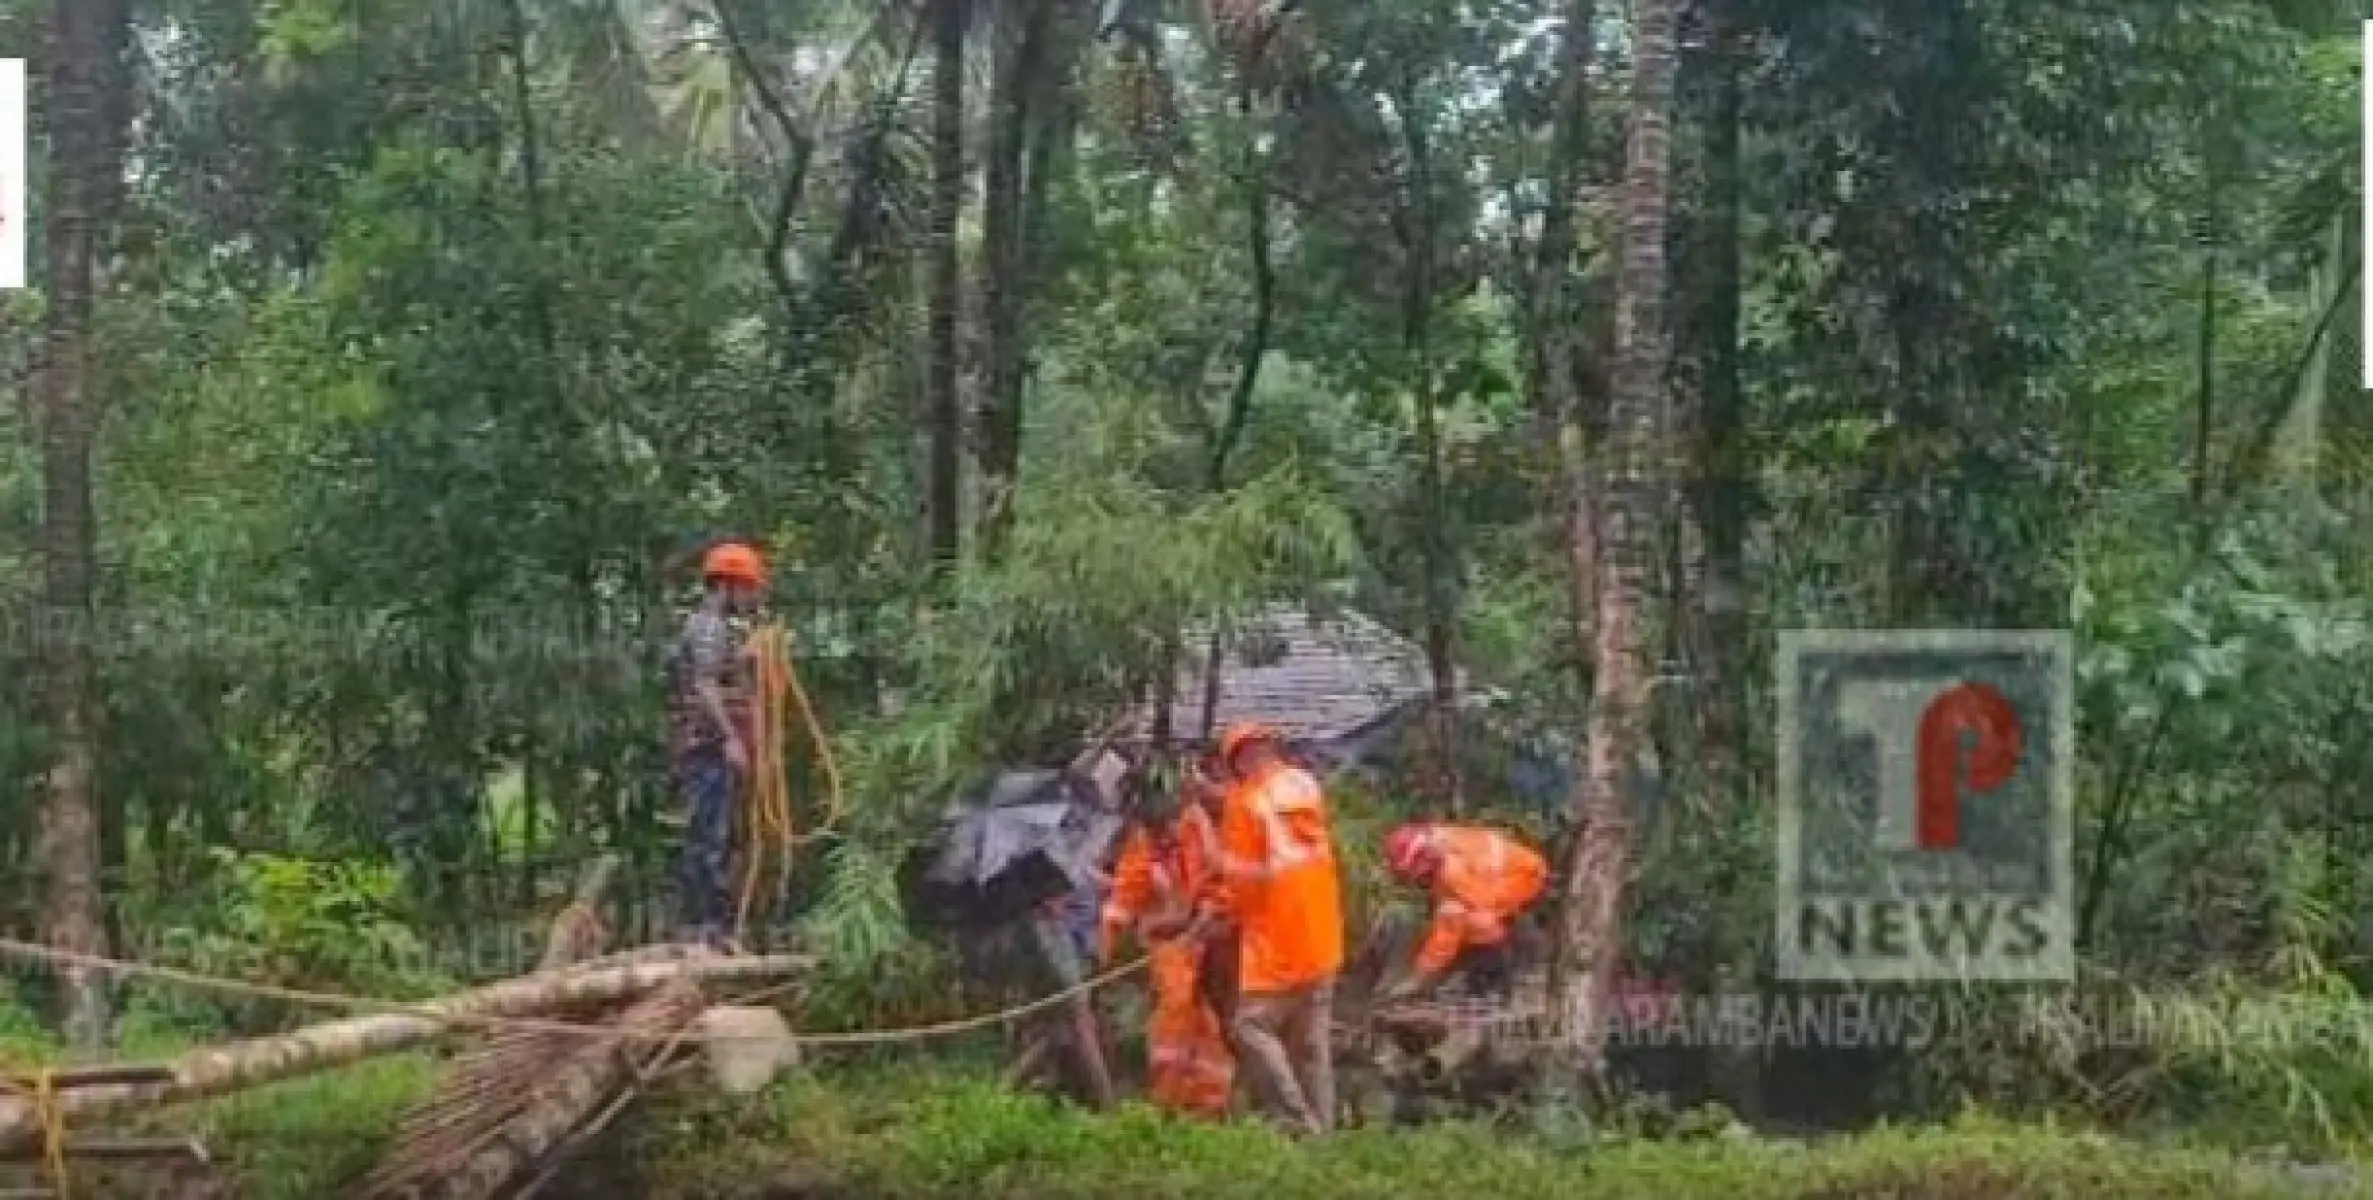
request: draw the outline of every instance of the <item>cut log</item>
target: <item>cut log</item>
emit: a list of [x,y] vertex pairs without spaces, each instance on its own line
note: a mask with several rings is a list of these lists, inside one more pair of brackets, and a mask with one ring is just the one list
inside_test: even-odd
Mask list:
[[[805,971],[809,960],[795,956],[724,956],[700,946],[671,946],[654,960],[528,975],[394,1012],[338,1020],[279,1035],[191,1051],[171,1060],[172,1080],[162,1083],[92,1085],[62,1091],[56,1106],[67,1120],[216,1096],[409,1048],[433,1040],[453,1027],[481,1019],[534,1017],[579,1006],[617,1001],[672,982],[693,983],[780,977]],[[41,1136],[40,1116],[29,1097],[0,1097],[0,1154],[12,1151]]]
[[664,1040],[684,1029],[701,1014],[707,1002],[697,987],[681,982],[668,984],[626,1010],[617,1021],[618,1039],[580,1047],[539,1079],[516,1115],[482,1137],[463,1162],[401,1194],[421,1200],[484,1200],[497,1194],[565,1146],[618,1095],[633,1086],[666,1049]]
[[753,1096],[775,1080],[782,1071],[796,1067],[800,1061],[799,1044],[779,1010],[753,1006],[714,1005],[700,1014],[693,1027],[705,1055],[711,1080],[729,1096]]

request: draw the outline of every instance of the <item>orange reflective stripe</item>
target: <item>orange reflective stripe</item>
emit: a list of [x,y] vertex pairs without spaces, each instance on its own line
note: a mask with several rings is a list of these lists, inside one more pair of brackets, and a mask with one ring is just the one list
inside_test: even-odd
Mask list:
[[1255,858],[1229,854],[1224,856],[1225,867],[1230,875],[1252,880],[1267,880],[1281,873],[1282,869],[1264,858]]
[[1267,857],[1256,869],[1262,877],[1272,877],[1303,865],[1331,859],[1332,849],[1327,830],[1322,795],[1315,781],[1299,769],[1285,768],[1272,772],[1249,798],[1252,810],[1262,825]]
[[1239,987],[1248,994],[1281,991],[1310,984],[1339,971],[1342,961],[1341,895],[1336,853],[1329,833],[1324,795],[1314,777],[1295,768],[1280,768],[1240,783],[1228,798],[1222,819],[1222,879],[1213,892],[1215,910],[1234,919],[1239,939]]

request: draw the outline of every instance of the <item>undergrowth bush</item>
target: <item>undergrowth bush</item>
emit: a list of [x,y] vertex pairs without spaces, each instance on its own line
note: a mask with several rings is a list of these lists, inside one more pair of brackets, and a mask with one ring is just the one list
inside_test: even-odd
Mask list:
[[403,878],[394,866],[355,859],[317,859],[216,849],[206,896],[190,897],[154,922],[154,953],[166,961],[249,982],[383,996],[415,995],[449,989],[454,979],[434,962],[425,941],[402,919]]

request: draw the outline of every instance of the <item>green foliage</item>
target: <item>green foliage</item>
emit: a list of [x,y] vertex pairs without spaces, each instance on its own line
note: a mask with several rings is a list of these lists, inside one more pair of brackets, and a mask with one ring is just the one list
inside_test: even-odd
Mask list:
[[435,1077],[436,1061],[422,1056],[406,1055],[370,1061],[333,1075],[288,1081],[197,1106],[171,1123],[191,1132],[224,1157],[228,1176],[237,1182],[239,1194],[266,1200],[291,1200],[327,1194],[352,1183],[372,1165],[375,1156],[408,1107],[427,1095]]
[[452,986],[452,976],[434,967],[427,945],[402,918],[402,876],[390,865],[359,861],[320,861],[223,850],[215,855],[220,868],[212,894],[183,898],[179,917],[156,914],[156,952],[162,960],[212,974],[264,984],[380,997],[431,994]]
[[[618,1142],[593,1149],[561,1174],[558,1194],[613,1194],[626,1185],[649,1197],[740,1197],[796,1186],[818,1195],[983,1196],[1403,1196],[1413,1187],[1525,1197],[1567,1196],[1578,1178],[1605,1195],[1728,1196],[1799,1200],[1885,1195],[1960,1200],[2009,1194],[2039,1197],[2272,1197],[2347,1191],[2353,1160],[2314,1165],[2241,1158],[2184,1143],[2128,1144],[2048,1124],[2023,1126],[1970,1113],[1940,1127],[1887,1129],[1825,1141],[1609,1138],[1562,1150],[1468,1126],[1343,1132],[1321,1143],[1298,1143],[1256,1126],[1217,1127],[1179,1122],[1138,1106],[1101,1120],[999,1089],[981,1069],[945,1065],[835,1070],[782,1083],[755,1100],[737,1101],[667,1085],[620,1126]],[[162,1124],[204,1137],[243,1196],[295,1199],[328,1193],[362,1172],[405,1106],[427,1093],[435,1062],[404,1054],[324,1077],[282,1083],[185,1109]]]
[[[910,6],[734,4],[732,38],[708,7],[669,2],[396,5],[207,0],[140,9],[137,167],[113,229],[97,326],[99,607],[125,617],[101,642],[103,827],[112,906],[131,947],[258,980],[400,996],[448,982],[432,952],[538,926],[573,866],[598,849],[630,858],[621,928],[658,923],[670,833],[657,669],[686,594],[685,554],[727,529],[761,535],[850,793],[837,835],[806,848],[783,908],[824,962],[802,1020],[835,1029],[929,1021],[972,1010],[942,950],[907,934],[894,869],[953,789],[1000,765],[1059,762],[1198,651],[1179,640],[1281,601],[1354,606],[1451,655],[1496,701],[1467,724],[1470,760],[1519,744],[1577,762],[1587,673],[1550,438],[1568,402],[1592,435],[1610,334],[1629,15],[1600,4],[1581,128],[1556,129],[1568,5],[1543,1],[1057,6],[1111,29],[1068,29],[1023,163],[1007,162],[982,86],[953,114],[929,110]],[[1691,594],[1654,606],[1663,787],[1647,800],[1628,958],[1695,984],[1753,973],[1768,924],[1769,634],[1791,626],[2073,625],[2080,640],[2080,868],[2094,981],[2161,1008],[2286,1002],[2339,1022],[2371,988],[2368,770],[2373,418],[2356,386],[2358,104],[2352,15],[2319,0],[2110,0],[2017,6],[1729,1],[1694,7],[1675,133],[1672,449],[1709,568],[1736,586],[1719,647],[1689,646]],[[798,1090],[818,1122],[895,1120],[811,1149],[885,1189],[1019,1191],[1038,1142],[1070,1189],[1405,1193],[1408,1174],[1532,1195],[1569,1160],[1458,1131],[1290,1154],[1256,1133],[1075,1122],[967,1086],[884,1110]],[[2346,1038],[2319,1045],[2187,1044],[2122,1058],[1993,1041],[1864,1080],[1918,1111],[1960,1102],[2224,1128],[2240,1139],[2333,1143],[2373,1113],[2373,1061]],[[1769,1146],[1683,1157],[1624,1145],[1571,1165],[1616,1189],[2065,1191],[2132,1162],[2067,1141],[2004,1147],[1964,1130],[1953,1144],[1880,1138],[1835,1170]],[[41,583],[34,289],[0,325],[0,860],[26,863],[49,744],[24,630]],[[937,571],[923,529],[931,429],[923,363],[954,354],[970,399],[1019,327],[1025,439],[1002,538]],[[1035,194],[1027,280],[987,278],[983,222],[939,207],[925,159],[936,115],[963,130],[966,169],[1014,168]],[[1406,747],[1383,778],[1338,789],[1353,908],[1363,927],[1410,903],[1373,862],[1390,822],[1440,805]],[[127,1042],[288,1019],[143,986],[128,993]],[[968,303],[952,334],[924,321],[935,228],[953,230]],[[1466,762],[1470,812],[1522,823],[1488,762]],[[1727,544],[1693,494],[1704,469],[1740,490]],[[968,52],[984,68],[1022,6],[979,6]],[[34,925],[34,871],[0,877],[0,926]],[[295,1138],[294,1109],[262,1102],[237,1128]],[[1544,263],[1541,231],[1570,204],[1572,252]],[[821,818],[820,774],[798,761],[802,822]],[[800,1148],[817,1123],[767,1128]]]

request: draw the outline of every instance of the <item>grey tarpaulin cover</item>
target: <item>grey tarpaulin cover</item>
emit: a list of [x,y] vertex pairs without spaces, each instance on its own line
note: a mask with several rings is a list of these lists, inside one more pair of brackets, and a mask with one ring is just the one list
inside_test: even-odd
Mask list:
[[964,802],[948,814],[936,836],[908,859],[905,888],[912,916],[922,924],[941,928],[996,925],[1024,915],[1045,901],[1079,892],[1096,878],[1124,827],[1120,815],[1095,797],[1096,783],[1060,769],[1008,770],[970,793]]

